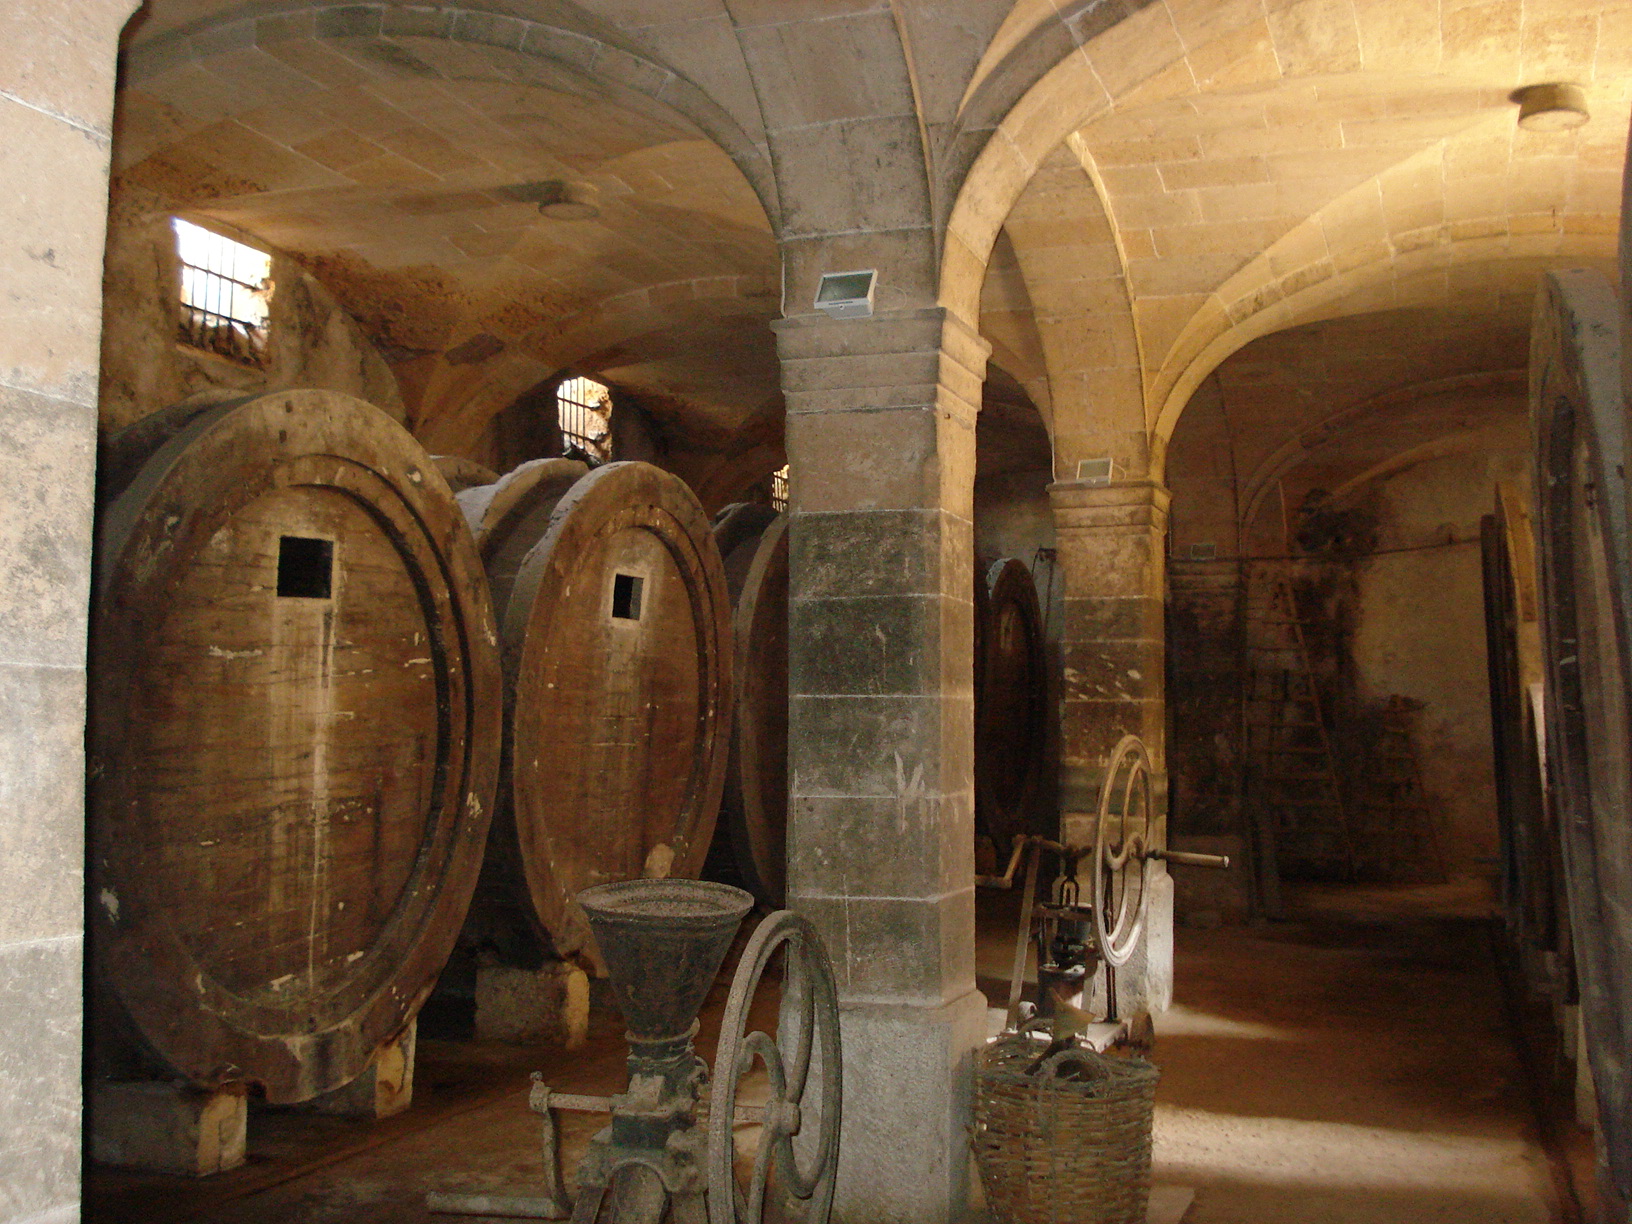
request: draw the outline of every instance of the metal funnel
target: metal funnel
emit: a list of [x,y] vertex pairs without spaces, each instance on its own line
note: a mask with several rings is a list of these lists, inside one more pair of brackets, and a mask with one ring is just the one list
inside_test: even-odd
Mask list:
[[728,885],[685,879],[640,880],[593,886],[577,894],[609,973],[613,991],[631,1038],[645,1042],[662,1042],[687,1037],[742,920],[755,903],[750,893]]

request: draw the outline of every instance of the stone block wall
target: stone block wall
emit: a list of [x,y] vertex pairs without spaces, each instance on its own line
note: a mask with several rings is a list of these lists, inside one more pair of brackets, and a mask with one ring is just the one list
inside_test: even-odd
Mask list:
[[[110,432],[198,394],[236,395],[283,387],[312,387],[350,393],[404,422],[406,415],[396,378],[371,341],[319,281],[282,253],[271,250],[273,286],[266,367],[256,368],[177,342],[180,269],[168,210],[155,211],[129,193],[116,195],[109,226],[104,289],[105,327],[101,344],[100,415],[102,431]],[[215,226],[230,237],[231,229]]]
[[85,667],[103,250],[116,38],[132,6],[127,0],[85,0],[70,5],[0,5],[0,228],[0,451],[9,510],[0,520],[0,1025],[0,1222],[65,1224],[79,1217],[83,922],[83,747]]

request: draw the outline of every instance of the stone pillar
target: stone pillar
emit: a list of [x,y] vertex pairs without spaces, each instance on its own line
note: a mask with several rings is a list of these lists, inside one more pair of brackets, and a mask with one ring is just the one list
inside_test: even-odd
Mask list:
[[[1158,844],[1165,845],[1166,803],[1165,746],[1165,546],[1170,495],[1164,486],[1149,480],[1119,480],[1101,483],[1060,482],[1050,486],[1056,525],[1058,556],[1066,591],[1062,649],[1063,671],[1061,791],[1062,833],[1067,843],[1084,844],[1092,840],[1101,780],[1117,743],[1125,734],[1138,734],[1151,754]],[[1172,881],[1162,864],[1153,866],[1145,940],[1118,976],[1118,999],[1123,1012],[1166,1009],[1172,990]]]
[[776,324],[787,403],[787,446],[791,471],[789,904],[815,920],[833,956],[841,1001],[845,1067],[845,1104],[836,1216],[844,1224],[939,1224],[965,1215],[970,1171],[968,1124],[973,1051],[984,1035],[985,1002],[974,984],[972,696],[972,502],[975,422],[988,347],[983,340],[941,309],[927,308],[843,323],[806,315]]
[[0,517],[0,1220],[39,1223],[79,1218],[81,1103],[84,668],[90,562],[103,256],[117,38],[133,0],[0,4],[0,312],[0,452],[7,509]]

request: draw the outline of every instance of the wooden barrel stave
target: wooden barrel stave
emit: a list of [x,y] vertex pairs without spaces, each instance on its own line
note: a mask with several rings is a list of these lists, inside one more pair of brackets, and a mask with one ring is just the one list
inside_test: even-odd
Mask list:
[[[489,878],[511,896],[492,898],[495,906],[521,910],[555,956],[595,955],[587,924],[573,898],[584,886],[646,875],[696,876],[708,851],[723,783],[730,687],[729,604],[722,567],[699,504],[679,478],[644,463],[616,463],[589,471],[574,461],[546,460],[519,469],[490,488],[466,490],[460,502],[477,527],[492,586],[502,639],[508,716],[501,821],[490,856]],[[638,586],[634,607],[618,605]]]
[[591,470],[579,460],[546,459],[527,462],[490,485],[473,487],[456,495],[474,534],[488,579],[495,611],[500,621],[523,560],[547,530],[554,511],[564,495]]
[[[1559,829],[1544,786],[1537,712],[1531,686],[1544,688],[1537,622],[1539,596],[1530,518],[1517,490],[1502,484],[1497,491],[1494,513],[1481,519],[1481,537],[1498,824],[1500,836],[1500,892],[1509,939],[1521,952],[1537,986],[1545,986],[1560,1004],[1576,998],[1568,917],[1563,908],[1564,887]],[[1551,956],[1552,966],[1532,965],[1537,956]]]
[[455,495],[467,489],[495,484],[499,478],[498,474],[478,462],[461,456],[438,455],[432,457],[432,462]]
[[734,606],[733,635],[737,682],[733,702],[730,754],[720,815],[742,882],[763,903],[777,909],[785,903],[788,806],[788,517],[763,504],[740,504],[721,511],[714,528]]
[[[348,1082],[412,1019],[452,946],[474,886],[497,779],[499,681],[496,637],[468,530],[428,457],[382,412],[335,392],[291,391],[250,398],[198,414],[157,449],[103,516],[93,669],[93,947],[100,994],[117,999],[136,1032],[167,1066],[199,1086],[259,1082],[272,1102],[300,1101]],[[322,572],[330,585],[326,598],[293,589]]]
[[1632,610],[1632,542],[1629,538],[1625,424],[1620,377],[1620,305],[1612,288],[1594,272],[1555,272],[1544,275],[1532,329],[1531,403],[1536,442],[1542,616],[1547,666],[1546,705],[1549,769],[1556,790],[1582,1013],[1598,1100],[1600,1123],[1611,1174],[1623,1196],[1632,1195],[1632,925],[1624,920],[1632,908],[1632,691],[1628,673],[1629,614]]

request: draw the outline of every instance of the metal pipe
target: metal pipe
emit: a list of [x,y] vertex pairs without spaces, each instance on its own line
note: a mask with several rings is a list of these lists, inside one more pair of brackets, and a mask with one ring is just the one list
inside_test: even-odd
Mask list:
[[1163,849],[1145,851],[1145,857],[1173,864],[1221,869],[1229,869],[1231,862],[1228,856]]
[[1073,857],[1078,855],[1059,843],[1039,836],[1022,834],[1015,837],[1010,859],[1003,875],[977,875],[974,882],[979,886],[1007,890],[1012,889],[1015,875],[1025,848],[1033,845],[1052,852]]

